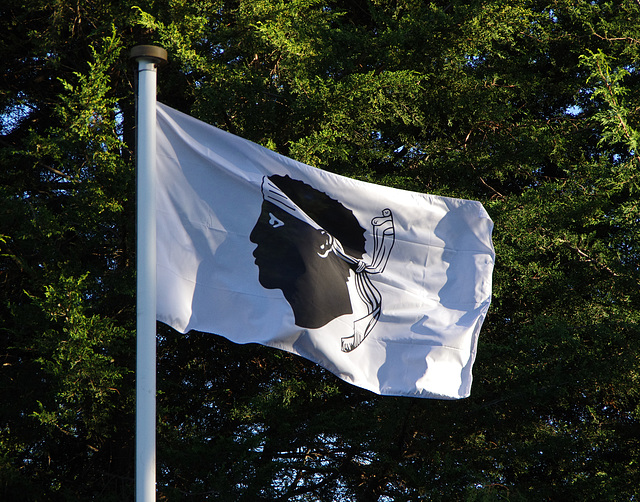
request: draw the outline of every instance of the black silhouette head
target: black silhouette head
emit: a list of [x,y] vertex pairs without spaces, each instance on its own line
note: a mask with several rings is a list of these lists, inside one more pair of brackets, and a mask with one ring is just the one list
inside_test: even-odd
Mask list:
[[296,325],[307,328],[319,328],[339,316],[353,312],[347,285],[351,265],[334,253],[331,243],[334,238],[338,240],[346,254],[360,260],[365,252],[364,230],[350,210],[324,193],[301,181],[292,179],[288,176],[273,175],[263,180],[263,201],[261,214],[250,236],[250,241],[258,245],[253,253],[259,270],[259,280],[262,286],[268,289],[281,289],[293,311]]

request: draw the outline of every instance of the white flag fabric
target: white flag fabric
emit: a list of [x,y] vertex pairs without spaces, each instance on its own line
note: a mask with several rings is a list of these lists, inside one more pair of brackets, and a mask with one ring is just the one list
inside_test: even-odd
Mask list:
[[159,103],[157,109],[157,318],[182,333],[195,330],[221,335],[236,343],[258,343],[300,355],[320,365],[347,382],[379,394],[448,399],[468,397],[479,332],[491,301],[491,281],[495,255],[491,239],[493,223],[479,202],[421,194],[362,182],[310,167],[204,123]]

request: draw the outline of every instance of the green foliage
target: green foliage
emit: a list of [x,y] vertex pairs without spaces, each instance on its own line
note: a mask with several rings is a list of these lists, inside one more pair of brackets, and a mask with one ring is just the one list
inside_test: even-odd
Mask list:
[[4,77],[1,85],[2,124],[0,202],[2,225],[0,276],[2,283],[0,343],[0,389],[4,405],[0,415],[0,498],[10,500],[79,500],[98,497],[102,500],[124,500],[131,491],[133,376],[132,337],[133,291],[131,266],[133,179],[128,148],[123,142],[123,100],[132,93],[126,81],[117,80],[126,73],[122,56],[123,42],[108,11],[92,12],[91,4],[79,3],[71,13],[64,5],[30,2],[27,8],[9,0],[2,7]]
[[112,353],[126,338],[127,332],[110,321],[85,313],[87,276],[80,278],[62,278],[59,284],[46,286],[43,300],[35,298],[33,303],[50,317],[52,328],[34,341],[34,351],[42,355],[35,361],[40,364],[52,387],[59,387],[49,410],[44,403],[39,403],[39,410],[33,414],[43,425],[56,428],[68,435],[77,436],[81,428],[86,427],[85,438],[90,441],[99,440],[110,427],[109,421],[114,403],[112,398],[119,393],[123,382],[123,369],[114,365],[115,360]]
[[595,84],[591,98],[606,103],[609,107],[598,111],[594,117],[601,125],[603,129],[602,138],[599,146],[610,144],[623,143],[629,152],[635,152],[637,160],[637,150],[640,133],[637,125],[640,121],[640,102],[629,100],[629,88],[624,85],[624,80],[630,78],[631,74],[627,68],[611,66],[615,63],[614,59],[599,49],[597,53],[589,52],[589,54],[581,57],[583,64],[591,70],[591,74],[586,83]]
[[495,222],[494,241],[497,253],[493,303],[481,334],[472,398],[458,402],[381,398],[348,386],[306,360],[257,346],[237,346],[206,333],[179,334],[159,326],[158,478],[159,500],[470,500],[634,500],[640,481],[640,301],[639,140],[640,130],[640,4],[636,1],[535,1],[308,0],[104,2],[55,3],[6,0],[0,8],[3,37],[0,41],[0,285],[0,392],[0,498],[10,500],[132,500],[133,487],[134,274],[133,73],[126,52],[137,43],[157,43],[169,50],[169,63],[160,71],[159,98],[169,105],[304,162],[352,177],[418,191],[482,200]]

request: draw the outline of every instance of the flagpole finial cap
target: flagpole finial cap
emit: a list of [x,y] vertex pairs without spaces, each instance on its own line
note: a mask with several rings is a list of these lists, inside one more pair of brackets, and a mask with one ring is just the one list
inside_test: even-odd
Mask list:
[[151,60],[157,64],[163,64],[167,62],[167,51],[163,48],[158,46],[150,45],[137,45],[132,48],[130,52],[130,56],[132,59],[139,60],[144,59]]

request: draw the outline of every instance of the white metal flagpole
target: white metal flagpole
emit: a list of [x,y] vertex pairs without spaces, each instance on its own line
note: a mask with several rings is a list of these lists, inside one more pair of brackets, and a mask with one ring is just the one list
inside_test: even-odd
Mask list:
[[156,293],[156,229],[155,206],[156,160],[156,65],[167,60],[167,51],[157,46],[141,45],[131,49],[131,57],[138,62],[137,108],[136,112],[137,174],[137,313],[136,394],[136,453],[135,470],[136,502],[154,502],[156,498]]

